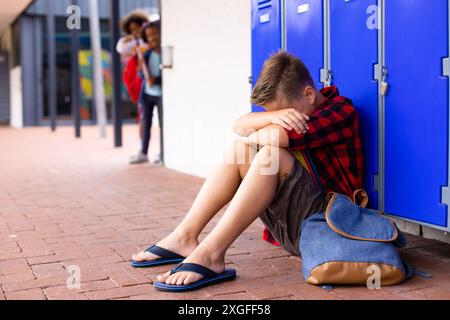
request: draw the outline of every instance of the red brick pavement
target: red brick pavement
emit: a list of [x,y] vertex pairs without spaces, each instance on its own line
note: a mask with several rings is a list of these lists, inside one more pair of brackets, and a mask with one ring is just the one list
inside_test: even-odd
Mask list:
[[[227,256],[227,265],[237,269],[238,279],[194,292],[179,294],[162,293],[153,289],[152,282],[158,274],[168,270],[168,266],[149,269],[135,269],[129,266],[130,256],[160,239],[180,221],[202,184],[202,179],[178,173],[158,166],[146,165],[132,167],[127,164],[128,157],[138,148],[137,127],[127,125],[124,130],[124,148],[113,149],[111,130],[107,140],[100,139],[96,128],[83,128],[83,139],[73,139],[71,128],[59,128],[56,133],[50,133],[47,128],[35,128],[20,130],[0,127],[0,300],[11,299],[223,299],[231,300],[254,299],[450,299],[450,245],[408,236],[412,244],[401,253],[414,265],[433,274],[433,279],[416,278],[403,285],[374,290],[358,287],[341,287],[328,292],[307,284],[302,280],[300,259],[289,255],[284,251],[261,240],[261,222],[257,221],[234,243]],[[68,272],[75,265],[81,270],[81,288],[68,289]]]

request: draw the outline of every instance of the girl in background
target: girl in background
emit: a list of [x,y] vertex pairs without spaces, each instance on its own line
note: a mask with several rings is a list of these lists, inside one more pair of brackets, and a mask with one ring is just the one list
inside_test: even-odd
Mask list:
[[[152,22],[145,25],[142,32],[142,39],[147,44],[150,49],[145,53],[143,59],[139,61],[141,68],[140,76],[144,79],[142,86],[142,93],[139,101],[142,106],[142,124],[143,128],[142,145],[140,152],[130,160],[130,164],[135,164],[148,162],[148,152],[151,135],[153,112],[155,106],[157,106],[160,129],[160,154],[155,156],[152,163],[159,163],[163,162],[163,119],[162,96],[162,82],[160,65],[161,63],[161,41],[160,26],[159,22]],[[144,77],[146,68],[148,72],[148,77]]]
[[121,22],[121,28],[125,36],[120,38],[116,46],[116,51],[121,55],[122,63],[126,65],[123,75],[123,80],[130,97],[137,106],[137,120],[139,124],[139,136],[141,140],[143,136],[142,117],[142,108],[139,103],[139,99],[142,88],[142,80],[138,75],[139,62],[138,57],[148,50],[148,44],[141,38],[143,25],[149,22],[147,14],[141,11],[133,11],[124,18]]

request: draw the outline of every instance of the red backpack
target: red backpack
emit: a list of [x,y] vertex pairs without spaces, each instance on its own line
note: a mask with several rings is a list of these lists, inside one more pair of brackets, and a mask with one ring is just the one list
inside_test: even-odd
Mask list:
[[134,103],[137,103],[138,101],[142,86],[142,80],[138,74],[139,66],[136,55],[135,57],[130,58],[127,64],[123,74],[123,80],[126,88],[130,96]]

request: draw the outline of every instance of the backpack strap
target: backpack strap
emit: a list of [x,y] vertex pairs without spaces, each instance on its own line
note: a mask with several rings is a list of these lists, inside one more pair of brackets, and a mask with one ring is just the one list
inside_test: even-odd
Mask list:
[[356,240],[378,242],[393,242],[398,238],[399,232],[394,223],[389,219],[383,216],[379,211],[362,208],[353,203],[352,199],[345,195],[334,193],[329,193],[330,198],[325,213],[325,218],[328,225],[334,232],[348,238]]
[[[338,195],[345,196],[350,199],[353,203],[363,208],[366,208],[368,203],[369,199],[367,192],[363,189],[358,189],[353,192],[352,199],[351,198],[344,194],[340,194]],[[331,191],[327,193],[326,198],[326,202],[329,203],[330,201],[336,193],[336,192]],[[362,201],[358,201],[358,200],[360,196],[361,200]]]
[[[363,208],[367,208],[366,207],[368,203],[369,199],[367,192],[363,189],[358,189],[354,191],[353,196],[353,202]],[[358,200],[358,196],[360,196],[362,200],[361,201],[360,203]]]

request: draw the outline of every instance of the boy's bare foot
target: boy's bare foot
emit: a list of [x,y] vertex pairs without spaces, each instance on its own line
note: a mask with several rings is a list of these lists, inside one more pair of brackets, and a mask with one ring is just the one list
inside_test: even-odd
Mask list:
[[[177,235],[176,233],[172,233],[157,243],[157,246],[173,252],[185,257],[189,256],[199,244],[198,239],[193,239],[183,236]],[[149,252],[144,251],[132,256],[132,260],[139,262],[150,261],[159,259],[161,257]]]
[[[225,269],[225,261],[223,256],[219,258],[215,257],[217,255],[210,251],[204,243],[195,249],[182,263],[193,263],[201,265],[212,270],[217,273],[223,273]],[[170,276],[170,271],[162,275],[158,276],[157,280],[164,283],[174,285],[185,285],[190,284],[202,279],[204,277],[197,273],[193,272],[181,271],[171,275]]]

